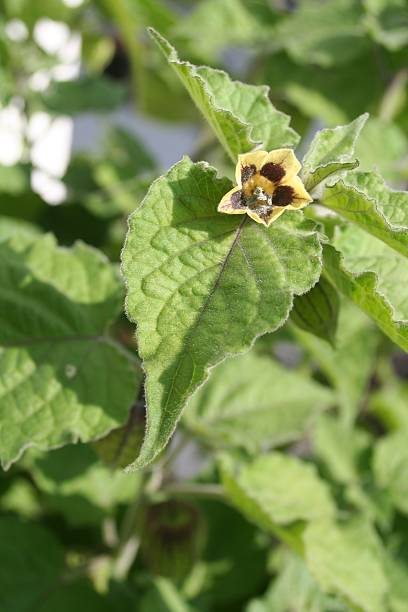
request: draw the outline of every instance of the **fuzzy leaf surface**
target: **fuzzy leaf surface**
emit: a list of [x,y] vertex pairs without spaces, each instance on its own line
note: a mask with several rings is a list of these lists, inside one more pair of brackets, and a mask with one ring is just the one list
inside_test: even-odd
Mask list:
[[167,40],[150,27],[150,35],[162,51],[169,63],[176,72],[196,105],[213,130],[225,150],[235,163],[238,154],[246,152],[259,145],[267,150],[288,146],[295,146],[299,140],[299,136],[289,125],[289,117],[275,108],[270,101],[268,95],[269,89],[265,86],[254,86],[231,80],[226,72],[203,66],[198,67],[179,59],[176,51]]
[[146,389],[148,419],[146,437],[136,465],[140,467],[153,460],[165,445],[173,432],[184,406],[191,395],[206,379],[210,368],[229,356],[247,351],[257,336],[275,330],[285,322],[292,306],[294,294],[302,294],[317,282],[321,271],[321,247],[315,224],[305,220],[300,212],[288,212],[268,228],[234,215],[223,215],[217,212],[218,201],[231,187],[229,180],[216,178],[215,170],[202,163],[194,164],[186,157],[154,183],[142,204],[131,217],[126,244],[122,256],[123,270],[127,283],[127,313],[138,327],[138,345],[147,376]]

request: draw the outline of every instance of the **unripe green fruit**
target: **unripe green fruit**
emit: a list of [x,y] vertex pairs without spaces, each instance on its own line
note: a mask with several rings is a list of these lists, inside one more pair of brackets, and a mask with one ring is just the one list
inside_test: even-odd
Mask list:
[[171,500],[148,506],[145,510],[141,532],[141,553],[146,565],[152,573],[168,577],[177,582],[182,581],[188,574],[201,553],[204,540],[204,529],[202,517],[198,509],[193,505],[187,502],[179,500]]

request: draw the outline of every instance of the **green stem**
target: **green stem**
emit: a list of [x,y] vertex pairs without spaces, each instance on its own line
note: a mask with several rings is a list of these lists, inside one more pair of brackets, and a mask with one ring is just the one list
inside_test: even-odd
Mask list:
[[165,486],[160,490],[160,493],[171,496],[196,497],[218,499],[225,501],[227,504],[223,487],[221,485],[211,484],[206,484],[187,482],[175,482],[177,483],[172,483]]

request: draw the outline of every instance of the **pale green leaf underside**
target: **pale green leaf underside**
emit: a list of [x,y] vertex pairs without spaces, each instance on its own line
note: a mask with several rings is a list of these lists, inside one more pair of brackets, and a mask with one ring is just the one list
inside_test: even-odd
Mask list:
[[277,526],[287,526],[297,521],[310,521],[326,517],[332,516],[334,512],[334,506],[326,485],[319,477],[314,466],[291,456],[275,452],[263,455],[248,463],[235,463],[229,455],[223,455],[220,459],[220,465],[222,480],[228,496],[244,515],[262,528],[274,533]]
[[234,162],[239,154],[253,149],[257,144],[268,150],[288,146],[295,146],[300,138],[289,125],[290,117],[274,108],[268,97],[268,88],[264,86],[254,86],[231,80],[225,72],[204,66],[198,67],[180,60],[175,49],[157,32],[150,28],[149,32],[181,80],[196,105],[214,131],[221,144]]
[[345,180],[347,184],[354,187],[376,201],[378,209],[386,218],[390,224],[407,228],[408,226],[408,192],[395,190],[387,186],[382,176],[375,172],[359,172],[349,173]]
[[342,253],[347,270],[355,274],[359,274],[369,271],[374,272],[377,277],[377,290],[389,303],[392,309],[394,321],[408,321],[408,260],[385,244],[357,227],[350,226],[337,233],[333,245]]
[[341,526],[326,520],[312,523],[308,525],[303,536],[305,547],[306,564],[324,591],[340,595],[357,609],[366,612],[383,612],[386,608],[384,599],[387,589],[387,583],[383,570],[375,534],[367,524],[357,522]]
[[154,183],[141,206],[131,217],[127,239],[122,258],[128,290],[127,309],[129,317],[137,323],[139,352],[144,361],[148,418],[146,438],[136,465],[140,467],[151,461],[166,444],[174,429],[188,398],[207,378],[208,370],[228,356],[243,352],[249,348],[257,336],[280,327],[287,320],[294,294],[302,294],[317,282],[321,269],[321,248],[315,225],[305,220],[302,214],[288,211],[267,229],[242,215],[224,215],[217,212],[217,204],[231,186],[229,180],[216,178],[215,170],[202,163],[194,164],[186,157]]
[[379,290],[377,274],[368,270],[360,273],[353,273],[342,259],[342,255],[331,246],[325,246],[325,269],[331,281],[337,288],[341,292],[350,299],[375,321],[382,331],[404,350],[408,351],[408,322],[395,320],[395,315],[389,302]]
[[358,160],[354,158],[354,151],[357,140],[369,114],[365,113],[349,124],[319,131],[315,136],[304,158],[303,163],[302,177],[305,183],[306,189],[310,191],[329,176],[343,171],[352,169],[358,166]]
[[0,458],[6,467],[20,456],[26,447],[35,446],[45,450],[79,439],[86,441],[97,438],[123,422],[134,399],[141,377],[136,361],[130,360],[106,334],[106,328],[117,315],[122,297],[122,289],[109,264],[93,249],[79,243],[71,249],[58,249],[52,236],[31,240],[20,237],[0,245],[0,440]]
[[224,362],[213,371],[209,380],[192,399],[185,414],[184,423],[198,435],[217,445],[240,446],[254,452],[261,447],[277,445],[299,438],[321,411],[333,404],[334,399],[332,391],[297,373],[289,371],[271,358],[252,352]]
[[344,181],[340,180],[332,186],[327,186],[321,199],[324,205],[378,238],[403,255],[408,258],[408,229],[406,225],[407,217],[406,207],[407,199],[407,194],[390,190],[380,181],[377,175],[370,173],[356,173],[355,177],[351,174]]

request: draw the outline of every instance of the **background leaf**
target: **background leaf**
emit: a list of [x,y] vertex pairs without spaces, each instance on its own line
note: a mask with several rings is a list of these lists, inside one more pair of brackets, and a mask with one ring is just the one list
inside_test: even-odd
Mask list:
[[10,242],[0,244],[1,260],[0,272],[2,289],[0,293],[1,312],[0,363],[0,452],[4,467],[17,459],[28,445],[44,449],[51,448],[79,439],[86,441],[100,437],[126,420],[129,409],[137,394],[141,379],[141,374],[137,361],[129,356],[107,334],[107,329],[117,316],[123,295],[121,285],[112,268],[97,251],[78,242],[71,250],[59,249],[52,237],[48,235],[34,240],[17,237]]
[[339,593],[350,605],[367,612],[379,612],[385,609],[385,596],[387,589],[387,584],[380,558],[380,551],[376,535],[368,525],[360,521],[340,526],[328,521],[317,521],[308,525],[304,533],[304,540],[307,565],[324,591],[331,593]]
[[296,372],[292,372],[268,357],[259,355],[253,350],[247,354],[227,361],[219,365],[212,373],[210,378],[189,403],[184,418],[184,424],[200,437],[212,444],[223,446],[240,446],[250,451],[255,452],[263,448],[284,443],[301,437],[324,408],[328,408],[334,399],[330,390]]
[[220,466],[222,481],[228,496],[231,500],[249,520],[253,521],[265,530],[269,531],[290,542],[292,537],[279,528],[289,526],[297,521],[312,521],[319,518],[333,516],[334,506],[326,483],[320,479],[314,466],[301,461],[295,457],[275,452],[259,456],[251,462],[235,462],[231,456],[221,455]]

